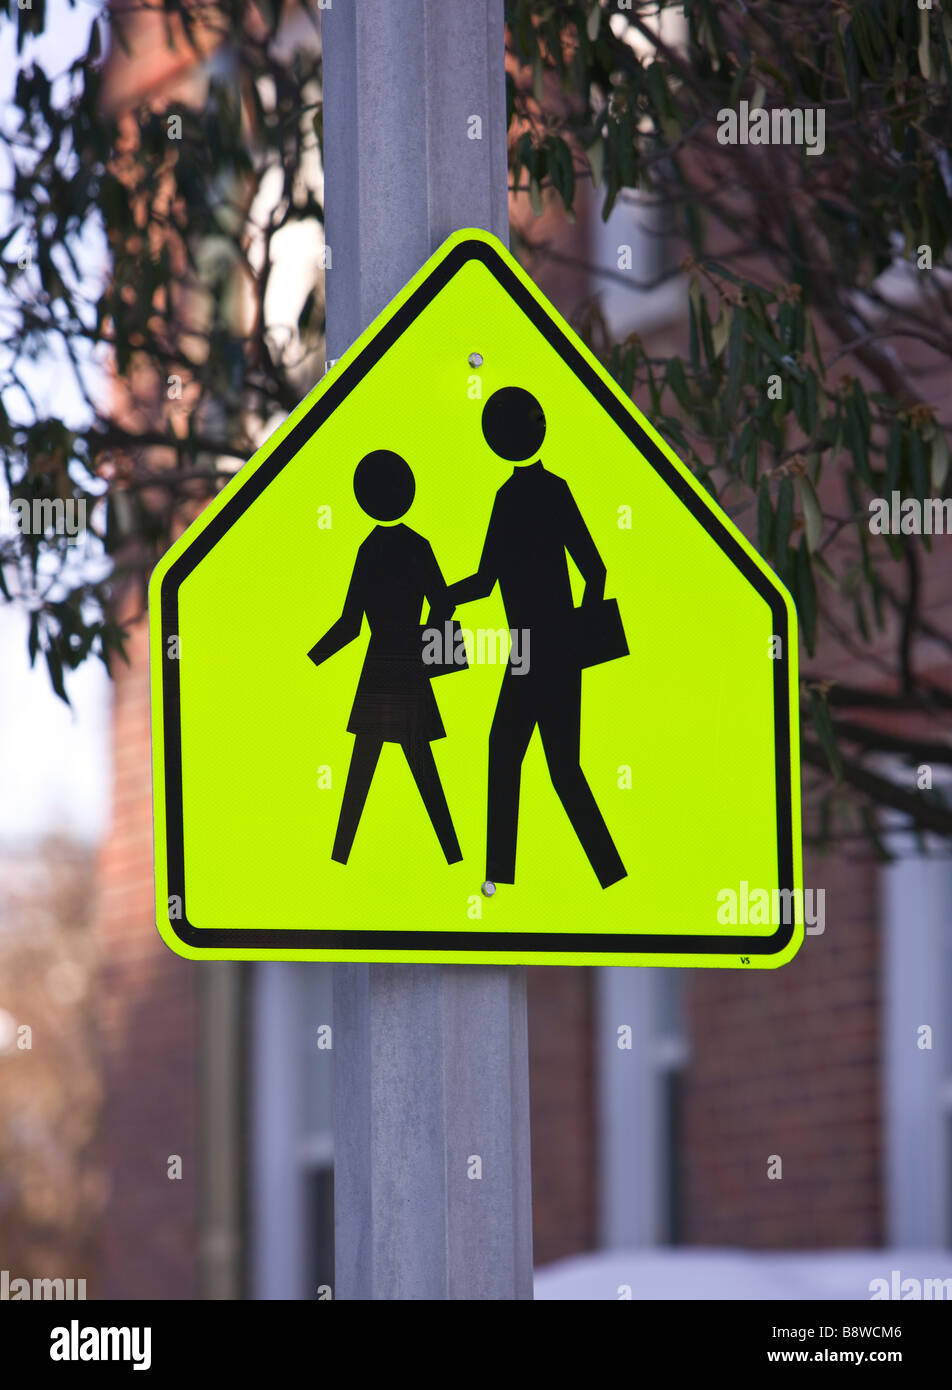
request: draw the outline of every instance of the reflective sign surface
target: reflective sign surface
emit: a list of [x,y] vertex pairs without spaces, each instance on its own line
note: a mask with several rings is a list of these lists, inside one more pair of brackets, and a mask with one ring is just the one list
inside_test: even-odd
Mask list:
[[775,966],[792,957],[802,938],[794,605],[780,583],[493,237],[462,231],[448,241],[158,565],[150,592],[158,928],[171,948],[192,958],[458,961]]

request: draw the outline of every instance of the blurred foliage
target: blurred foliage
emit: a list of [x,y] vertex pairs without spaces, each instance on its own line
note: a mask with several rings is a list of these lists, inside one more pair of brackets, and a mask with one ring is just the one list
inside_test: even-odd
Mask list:
[[[589,342],[627,393],[637,395],[658,427],[716,499],[743,524],[795,598],[807,657],[817,659],[803,681],[804,756],[818,777],[822,833],[871,837],[870,805],[887,805],[919,829],[952,834],[952,818],[935,792],[916,786],[915,767],[952,764],[949,735],[952,694],[919,669],[914,658],[924,638],[948,661],[952,633],[932,627],[922,611],[920,569],[932,536],[870,534],[870,498],[945,498],[949,482],[948,404],[952,367],[952,5],[920,8],[916,0],[773,3],[506,0],[516,66],[508,81],[513,185],[541,212],[547,189],[571,213],[583,180],[593,186],[605,219],[627,202],[633,212],[664,208],[667,237],[680,244],[679,265],[661,270],[658,279],[680,274],[686,298],[687,352],[658,361],[638,335],[613,343],[598,316],[589,315]],[[744,102],[768,110],[823,110],[823,152],[792,144],[720,144],[721,113]],[[851,680],[826,678],[831,649],[847,660]]]
[[12,1278],[88,1278],[88,1297],[95,1295],[94,1234],[108,1195],[97,1147],[102,1106],[102,1091],[92,985],[97,964],[91,927],[92,864],[68,844],[54,839],[32,856],[20,855],[3,876],[0,905],[4,929],[0,937],[0,1208],[3,1247],[2,1262]]
[[[615,343],[596,313],[588,324],[590,343],[625,390],[638,398],[707,489],[745,528],[795,596],[810,667],[804,682],[805,759],[817,781],[823,834],[871,834],[870,806],[889,806],[918,829],[952,834],[952,815],[911,777],[915,763],[952,764],[947,733],[952,695],[916,663],[923,638],[948,657],[952,635],[928,623],[920,582],[930,536],[869,534],[869,498],[945,496],[948,478],[947,424],[928,385],[952,380],[952,293],[946,253],[952,227],[952,4],[920,9],[917,0],[684,1],[505,0],[511,53],[507,89],[512,187],[539,215],[557,201],[571,219],[583,185],[608,218],[615,208],[662,208],[682,264],[660,273],[684,286],[687,345],[684,354],[657,359],[637,334]],[[320,366],[324,298],[320,271],[281,332],[268,317],[268,292],[284,232],[294,224],[321,233],[321,71],[318,4],[120,0],[93,13],[87,49],[62,73],[47,73],[33,48],[55,11],[37,0],[0,20],[18,28],[14,102],[0,128],[7,156],[0,166],[0,455],[12,496],[95,496],[109,571],[96,579],[77,572],[61,536],[0,537],[2,596],[27,603],[33,654],[44,653],[55,685],[91,652],[110,662],[158,554],[310,385]],[[746,100],[754,107],[824,111],[825,148],[719,143],[720,113]],[[31,373],[52,344],[87,401],[85,423],[32,398]],[[86,367],[110,360],[119,376],[113,393],[95,398]],[[849,684],[822,665],[831,649],[848,656],[857,677]],[[97,278],[85,269],[97,237],[108,251],[108,273]],[[137,65],[169,57],[163,81],[136,82]],[[886,775],[883,754],[906,772]]]
[[[296,43],[278,41],[284,5],[141,3],[125,0],[92,11],[87,47],[64,70],[46,71],[30,36],[48,35],[66,2],[34,4],[0,15],[0,24],[17,26],[17,69],[10,82],[13,99],[0,124],[0,457],[11,499],[72,498],[86,500],[99,541],[81,545],[54,530],[0,529],[0,592],[30,613],[30,659],[43,653],[55,688],[65,699],[64,672],[94,653],[109,665],[123,649],[123,627],[144,606],[147,575],[172,536],[254,450],[267,424],[292,409],[312,383],[323,331],[323,277],[315,270],[323,210],[319,199],[321,84],[318,11],[299,13]],[[315,228],[314,285],[291,323],[268,318],[266,299],[281,232],[304,223]],[[104,364],[120,378],[103,385]]]

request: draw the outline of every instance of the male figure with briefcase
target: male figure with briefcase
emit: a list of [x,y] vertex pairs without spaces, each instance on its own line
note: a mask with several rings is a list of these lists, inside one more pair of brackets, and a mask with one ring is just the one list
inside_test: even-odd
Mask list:
[[[482,428],[487,444],[498,456],[516,464],[510,479],[497,491],[477,573],[448,587],[453,604],[488,596],[498,580],[509,626],[529,633],[530,668],[520,673],[510,664],[504,674],[490,736],[485,894],[494,893],[496,884],[514,882],[522,762],[537,724],[552,782],[602,889],[626,877],[626,871],[580,765],[581,677],[582,668],[629,654],[617,603],[604,599],[606,569],[565,480],[547,471],[538,455],[547,426],[540,402],[523,388],[507,387],[495,392],[483,406]],[[566,551],[586,581],[581,607],[573,605]]]

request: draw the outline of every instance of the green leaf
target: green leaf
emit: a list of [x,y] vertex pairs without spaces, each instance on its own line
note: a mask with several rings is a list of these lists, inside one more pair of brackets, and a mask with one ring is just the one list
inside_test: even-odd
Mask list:
[[862,76],[860,52],[854,27],[851,23],[846,30],[844,40],[844,52],[846,72],[847,87],[851,102],[855,109],[861,105],[861,82]]
[[873,50],[871,28],[874,22],[866,5],[858,4],[853,7],[851,27],[861,59],[869,77],[873,80],[877,80],[880,76],[879,69]]
[[812,562],[814,573],[818,572],[823,579],[835,592],[839,593],[841,586],[838,578],[821,554],[818,552],[812,555]]
[[692,368],[695,373],[699,370],[700,360],[700,352],[698,318],[695,303],[695,298],[692,292],[689,296],[689,356]]
[[911,484],[914,495],[921,501],[925,500],[929,491],[929,473],[926,465],[924,443],[921,435],[918,430],[911,430],[907,437]]
[[821,379],[825,377],[825,370],[815,326],[812,315],[806,315],[806,331],[812,353]]
[[864,391],[858,381],[854,381],[852,388],[852,399],[855,404],[858,419],[860,423],[864,438],[868,439],[871,428],[871,417],[868,402]]
[[519,188],[523,168],[530,167],[529,163],[532,152],[532,140],[529,132],[524,132],[517,141],[514,148],[511,161],[512,185],[514,189]]
[[690,410],[691,406],[690,394],[683,364],[679,357],[672,357],[669,361],[665,373],[665,379],[673,392],[679,404],[686,411]]
[[817,548],[822,537],[823,527],[822,510],[813,484],[807,474],[798,476],[797,483],[804,520],[806,542],[811,553]]
[[816,432],[818,414],[817,391],[817,379],[814,371],[807,371],[805,378],[805,405],[804,410],[807,435],[812,438]]
[[949,470],[950,456],[948,441],[944,431],[937,427],[931,444],[931,485],[933,493],[937,495],[943,495],[945,485]]
[[728,376],[723,398],[723,409],[725,417],[729,420],[735,413],[742,383],[747,354],[745,338],[747,315],[745,308],[737,307],[734,312],[730,327],[729,340],[729,359]]
[[315,290],[313,287],[306,296],[297,319],[297,327],[299,335],[305,330],[314,312],[316,299]]
[[857,472],[867,486],[874,487],[874,482],[869,463],[867,436],[864,430],[859,406],[855,396],[850,396],[846,402],[844,428],[844,443],[852,455]]
[[90,31],[90,37],[86,55],[86,62],[92,64],[98,61],[101,56],[102,50],[101,32],[99,22],[93,18]]
[[714,356],[719,358],[729,337],[731,322],[731,315],[726,303],[722,303],[718,317],[712,326],[711,333]]
[[838,752],[836,738],[826,699],[819,696],[817,692],[810,690],[809,695],[811,715],[820,743],[836,780],[840,780],[842,773],[842,763]]
[[713,260],[707,260],[705,263],[707,269],[712,273],[739,287],[747,289],[752,287],[747,283],[736,274],[718,262]]
[[567,211],[571,210],[575,191],[575,173],[571,150],[564,139],[557,137],[551,141],[548,151],[548,161],[550,177],[553,185],[561,197]]
[[903,454],[903,426],[899,420],[895,420],[890,430],[885,453],[887,466],[885,476],[884,487],[887,503],[890,499],[892,491],[897,490],[900,484]]
[[728,107],[736,107],[750,69],[750,62],[749,60],[738,66],[733,78],[726,103]]
[[783,574],[786,567],[787,548],[792,531],[794,512],[794,488],[790,477],[783,477],[780,483],[776,513],[774,548],[775,557],[779,572]]
[[812,658],[815,649],[817,622],[817,598],[810,556],[805,537],[802,537],[797,552],[795,575],[796,603],[801,626],[808,653]]
[[58,697],[68,705],[70,704],[64,685],[62,661],[56,648],[52,647],[45,650],[45,656],[52,686]]
[[533,95],[536,102],[539,106],[543,106],[544,96],[544,68],[540,48],[536,46],[533,54],[532,65],[533,87]]
[[699,305],[699,325],[704,356],[706,363],[713,368],[716,358],[716,354],[714,350],[710,319],[706,299],[701,295]]
[[770,553],[773,528],[773,508],[770,493],[769,483],[765,475],[760,481],[758,489],[757,508],[757,543],[759,552],[766,558]]
[[796,364],[784,346],[777,342],[752,313],[749,317],[749,332],[764,353],[783,367],[784,371],[796,379],[802,379],[802,371]]
[[793,87],[787,76],[775,65],[763,57],[759,57],[754,60],[754,65],[758,69],[765,72],[770,76],[781,86],[788,101],[793,101]]
[[838,28],[834,26],[834,39],[837,56],[851,104],[855,110],[860,105],[860,61],[852,24],[845,29],[845,34],[841,34]]
[[928,11],[920,8],[919,20],[920,35],[917,53],[920,70],[923,78],[928,82],[931,76],[930,53],[929,22]]
[[604,142],[600,136],[585,151],[591,171],[593,187],[597,188],[601,185],[603,174],[605,158],[605,149]]
[[943,38],[943,56],[947,75],[952,82],[952,18],[946,8],[942,13],[940,22]]

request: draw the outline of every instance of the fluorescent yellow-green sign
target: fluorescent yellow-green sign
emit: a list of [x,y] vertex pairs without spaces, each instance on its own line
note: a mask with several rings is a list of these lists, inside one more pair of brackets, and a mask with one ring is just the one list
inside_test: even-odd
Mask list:
[[192,958],[774,967],[794,956],[803,935],[796,703],[796,617],[790,595],[493,236],[464,230],[450,238],[163,558],[150,584],[157,925],[170,948]]

